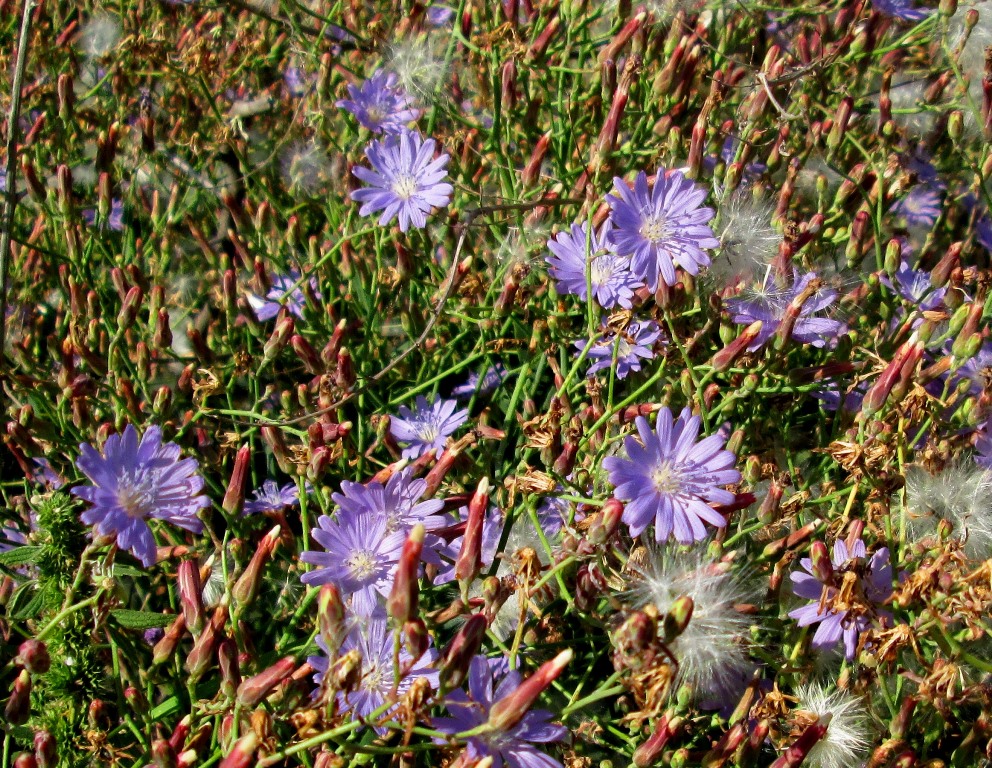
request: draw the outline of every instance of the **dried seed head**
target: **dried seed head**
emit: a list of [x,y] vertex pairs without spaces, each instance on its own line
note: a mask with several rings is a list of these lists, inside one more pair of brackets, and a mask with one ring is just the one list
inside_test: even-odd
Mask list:
[[819,720],[829,719],[826,732],[809,751],[803,765],[812,768],[849,768],[863,763],[870,743],[867,711],[862,700],[843,690],[829,691],[821,684],[811,684],[797,689],[797,710],[811,714]]

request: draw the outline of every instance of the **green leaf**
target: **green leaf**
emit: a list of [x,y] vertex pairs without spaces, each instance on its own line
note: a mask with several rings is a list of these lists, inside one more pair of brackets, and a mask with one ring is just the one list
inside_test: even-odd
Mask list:
[[10,600],[7,607],[9,614],[13,619],[21,621],[38,616],[45,604],[45,589],[39,589],[35,582],[27,582],[15,591]]
[[0,552],[0,566],[10,567],[14,567],[23,565],[37,561],[40,556],[42,548],[41,546],[20,546],[4,552]]
[[176,617],[172,615],[122,609],[117,609],[110,612],[115,621],[121,626],[128,629],[137,629],[142,630],[159,627],[165,627],[172,623]]

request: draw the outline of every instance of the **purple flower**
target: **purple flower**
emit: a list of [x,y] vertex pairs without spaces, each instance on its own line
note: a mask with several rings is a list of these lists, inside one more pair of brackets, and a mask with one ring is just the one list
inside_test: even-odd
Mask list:
[[433,160],[436,144],[433,139],[424,140],[417,132],[404,131],[370,143],[365,153],[374,170],[358,166],[353,169],[354,175],[370,186],[351,192],[351,199],[363,203],[359,212],[363,217],[383,210],[378,224],[385,225],[398,216],[400,230],[405,233],[412,223],[415,228],[425,228],[427,214],[435,207],[445,207],[450,201],[453,187],[444,181],[447,177],[446,166],[450,158],[446,153]]
[[[967,360],[952,374],[955,382],[964,380],[969,382],[969,392],[977,396],[982,394],[992,383],[992,342],[985,342],[975,355]],[[949,340],[945,349],[946,354],[951,354],[951,343]]]
[[501,384],[505,381],[509,374],[502,362],[497,361],[485,370],[483,376],[476,372],[471,372],[464,383],[452,389],[451,394],[457,398],[470,398],[474,396],[484,396],[490,394]]
[[[409,532],[417,523],[422,523],[428,533],[447,526],[449,520],[438,514],[445,504],[440,498],[420,501],[426,490],[426,480],[413,478],[411,468],[405,468],[391,476],[384,485],[378,482],[371,482],[366,485],[345,480],[341,483],[342,493],[332,494],[332,498],[342,511],[357,516],[365,515],[384,518],[386,522],[385,535],[400,531],[405,539]],[[442,546],[438,536],[427,533],[422,556],[425,562],[440,563],[435,551]]]
[[941,212],[942,195],[940,190],[924,185],[917,185],[906,196],[892,204],[889,213],[903,218],[908,226],[914,226],[932,228]]
[[924,311],[936,309],[942,304],[946,291],[945,286],[932,291],[931,277],[930,272],[912,269],[907,260],[903,259],[900,263],[899,268],[891,280],[887,275],[882,274],[880,281],[893,292],[897,293],[914,307]]
[[[291,97],[300,98],[313,91],[315,87],[316,76],[298,67],[288,67],[284,73],[284,81],[288,92]],[[342,104],[339,102],[338,107]]]
[[[724,304],[731,313],[733,321],[740,324],[750,324],[759,320],[763,323],[761,332],[747,349],[752,352],[761,348],[775,333],[785,316],[790,304],[804,292],[817,277],[815,273],[800,274],[798,270],[793,269],[792,284],[783,289],[778,286],[771,269],[766,276],[762,289],[751,298],[733,298],[725,300]],[[829,288],[821,288],[808,297],[802,304],[791,333],[791,338],[801,343],[809,343],[819,348],[842,333],[845,326],[841,322],[815,315],[831,306],[837,298],[837,292]]]
[[617,498],[628,503],[621,518],[629,527],[631,536],[638,536],[654,521],[656,541],[667,541],[673,533],[678,542],[685,544],[701,540],[707,536],[704,521],[721,528],[727,524],[723,516],[706,503],[728,504],[734,501],[736,495],[718,486],[739,482],[741,475],[733,466],[737,457],[731,452],[723,449],[725,438],[719,434],[708,436],[697,443],[701,421],[686,408],[674,422],[671,411],[666,406],[658,413],[656,431],[652,431],[647,419],[638,416],[635,423],[641,441],[629,435],[623,444],[629,458],[609,457],[602,460]]
[[387,534],[388,520],[384,515],[370,514],[364,511],[342,509],[334,520],[325,515],[319,516],[318,528],[312,529],[313,538],[324,548],[324,552],[307,550],[301,553],[300,560],[318,567],[300,576],[303,583],[316,586],[332,583],[338,587],[344,598],[351,597],[353,610],[360,615],[369,615],[376,609],[376,594],[387,596],[392,584],[392,576],[407,534],[402,529]]
[[[123,221],[124,211],[123,202],[118,199],[112,199],[110,212],[102,225],[114,231],[123,231]],[[97,226],[97,213],[96,209],[87,209],[82,212],[82,216],[84,220],[89,226]]]
[[859,382],[854,388],[842,393],[840,383],[834,380],[826,386],[823,390],[811,392],[812,396],[821,402],[827,410],[836,412],[841,409],[850,413],[855,413],[859,411],[868,387],[868,381]]
[[390,425],[390,433],[398,442],[406,444],[402,451],[402,457],[415,459],[433,448],[436,452],[436,458],[442,454],[447,437],[454,433],[467,420],[468,410],[455,411],[458,403],[454,400],[437,399],[431,404],[422,396],[417,396],[414,411],[404,405],[399,407],[400,416],[393,416]]
[[271,480],[266,480],[261,487],[253,492],[254,499],[246,502],[243,509],[243,515],[267,512],[279,512],[299,504],[299,490],[295,483],[289,483],[280,488],[276,482]]
[[984,469],[992,470],[992,426],[988,420],[981,425],[975,434],[975,446],[977,453],[975,459],[977,464]]
[[417,119],[420,113],[412,106],[409,98],[398,82],[396,74],[382,70],[377,70],[359,87],[352,84],[347,85],[351,99],[338,101],[337,106],[346,110],[353,114],[362,126],[375,133],[395,134],[404,131],[407,124]]
[[568,293],[587,300],[586,266],[588,261],[593,295],[603,308],[611,308],[617,305],[631,309],[634,292],[642,283],[630,271],[630,259],[617,253],[615,247],[607,241],[613,225],[607,220],[598,233],[589,234],[588,224],[573,224],[570,230],[558,233],[547,245],[552,254],[546,260],[556,281],[558,293]]
[[[292,270],[285,276],[278,275],[273,277],[271,281],[271,287],[264,299],[253,294],[248,293],[248,300],[259,321],[268,320],[276,316],[281,308],[285,306],[289,313],[302,319],[306,300],[303,290],[297,284],[301,282],[300,271]],[[317,282],[315,278],[310,278],[310,285],[319,300],[320,295],[317,291]]]
[[[505,731],[486,731],[466,739],[465,755],[475,762],[490,756],[494,768],[501,768],[504,764],[510,768],[562,768],[562,764],[536,748],[532,743],[549,743],[562,741],[569,733],[565,727],[552,724],[553,713],[542,710],[530,710],[515,726]],[[493,704],[519,687],[522,681],[520,673],[516,671],[505,671],[506,665],[503,659],[488,660],[482,656],[476,656],[469,666],[468,695],[461,691],[453,691],[444,702],[451,716],[432,718],[436,730],[453,735],[475,729],[487,722]]]
[[643,280],[651,291],[656,290],[660,276],[668,286],[677,283],[675,267],[680,267],[693,276],[711,262],[703,248],[717,248],[720,244],[707,224],[715,215],[712,209],[700,206],[706,196],[706,190],[695,185],[679,171],[668,171],[659,167],[653,189],[649,191],[645,172],[637,174],[632,190],[621,178],[614,178],[614,186],[618,194],[606,196],[611,208],[610,218],[614,227],[608,236],[619,254],[631,257],[631,269],[635,276]]
[[46,485],[53,490],[58,490],[65,484],[65,480],[52,466],[47,458],[40,457],[31,459],[36,466],[31,479],[40,484]]
[[[813,602],[789,612],[789,616],[797,621],[800,627],[819,624],[812,640],[812,647],[822,650],[831,648],[843,638],[847,660],[854,659],[860,634],[871,626],[873,615],[877,614],[876,608],[892,595],[892,568],[889,562],[889,550],[884,547],[878,550],[868,562],[865,572],[858,563],[866,558],[866,548],[863,541],[858,539],[849,551],[845,541],[835,540],[832,556],[833,573],[830,582],[824,584],[815,577],[811,558],[804,558],[799,562],[803,570],[790,573],[795,595]],[[847,573],[854,573],[860,586],[854,593],[863,593],[867,603],[848,610],[839,611],[829,607],[839,593],[838,585],[845,579]]]
[[205,482],[197,473],[198,463],[192,458],[179,460],[180,448],[176,443],[162,443],[161,428],[152,425],[141,438],[133,425],[128,425],[122,435],[112,435],[107,438],[102,455],[87,443],[80,444],[80,456],[75,465],[94,484],[73,488],[71,493],[94,505],[81,515],[82,523],[94,525],[96,534],[103,536],[116,535],[118,547],[130,551],[146,567],[153,565],[156,558],[155,538],[147,522],[149,518],[159,519],[195,533],[202,532],[202,522],[196,517],[199,510],[210,505],[209,499],[200,493]]
[[436,28],[450,25],[453,19],[455,12],[453,8],[445,5],[433,5],[427,9],[426,14],[427,21],[429,25]]
[[909,21],[920,21],[926,18],[932,13],[932,9],[920,8],[915,7],[912,0],[871,0],[875,9],[882,13]]
[[[435,690],[439,685],[439,673],[429,667],[437,659],[437,653],[432,647],[417,660],[413,659],[404,646],[400,645],[399,660],[402,675],[394,692],[394,636],[390,630],[385,616],[374,616],[366,621],[358,623],[344,641],[340,650],[341,655],[357,649],[361,655],[362,673],[357,689],[347,694],[338,693],[338,702],[341,712],[350,712],[360,717],[366,717],[389,701],[395,692],[401,699],[416,678],[426,678]],[[313,678],[319,686],[329,666],[328,650],[322,638],[318,637],[317,644],[325,655],[308,657],[307,661],[317,672]],[[381,734],[385,734],[386,728],[375,728]]]
[[[606,333],[588,352],[588,357],[594,361],[586,374],[590,376],[601,370],[612,368],[615,356],[616,362],[616,377],[623,380],[631,372],[641,371],[641,360],[649,360],[655,356],[653,346],[661,337],[661,331],[657,323],[651,320],[639,321],[634,320],[621,332],[604,326]],[[584,349],[587,342],[581,339],[575,342],[575,347],[580,351]]]
[[983,246],[988,251],[992,254],[992,220],[987,216],[983,216],[976,224],[976,238],[979,244]]

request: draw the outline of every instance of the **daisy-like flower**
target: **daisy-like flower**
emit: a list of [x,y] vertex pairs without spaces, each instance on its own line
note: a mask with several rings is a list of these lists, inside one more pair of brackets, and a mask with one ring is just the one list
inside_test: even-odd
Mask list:
[[382,210],[379,225],[385,225],[398,216],[400,230],[405,233],[411,225],[417,228],[426,227],[427,214],[435,207],[444,207],[450,202],[453,186],[445,181],[447,175],[446,166],[450,158],[446,153],[434,159],[436,143],[433,139],[424,139],[416,132],[404,130],[399,133],[386,136],[383,140],[371,142],[364,152],[373,169],[356,166],[352,173],[369,186],[351,193],[351,199],[361,203],[360,214],[365,217]]
[[[412,478],[412,469],[406,468],[392,475],[385,484],[371,482],[366,485],[344,480],[341,485],[342,493],[332,493],[332,500],[344,511],[357,516],[364,515],[383,517],[386,521],[386,535],[399,531],[406,536],[417,523],[423,524],[427,532],[434,531],[447,525],[449,521],[439,513],[445,504],[440,498],[421,501],[427,486],[426,480]],[[437,535],[427,534],[422,555],[426,562],[440,563],[435,551],[442,545]]]
[[796,692],[796,710],[813,715],[819,721],[829,717],[826,733],[810,750],[802,764],[811,768],[847,768],[864,764],[870,744],[869,718],[863,701],[844,690],[829,691],[821,684],[812,684],[798,688]]
[[[792,283],[784,289],[778,287],[772,270],[768,271],[761,289],[751,298],[730,298],[724,302],[735,323],[747,325],[759,320],[763,323],[762,330],[747,349],[752,352],[758,350],[773,336],[785,317],[790,305],[800,297],[818,277],[812,272],[803,275],[794,269]],[[830,288],[820,288],[803,301],[791,332],[791,338],[799,342],[821,348],[844,331],[845,325],[839,321],[817,315],[830,307],[837,300],[837,292]]]
[[[875,615],[889,616],[877,609],[892,593],[892,568],[889,562],[889,550],[883,546],[867,561],[867,568],[862,576],[860,565],[867,557],[864,542],[858,538],[849,550],[847,544],[841,540],[835,541],[831,559],[833,572],[825,583],[816,577],[811,557],[800,560],[801,570],[790,574],[795,595],[813,601],[788,613],[802,627],[818,624],[811,646],[820,650],[830,649],[843,639],[847,659],[854,659],[860,635],[872,625]],[[839,586],[847,573],[855,574],[866,602],[849,610],[837,610],[830,606],[840,593]]]
[[360,87],[352,84],[347,85],[350,99],[337,101],[337,106],[351,112],[362,126],[373,132],[392,134],[403,131],[406,125],[418,118],[419,113],[412,105],[408,96],[398,84],[398,79],[395,73],[379,70],[371,75]]
[[299,504],[299,490],[296,484],[289,483],[280,488],[276,481],[266,480],[261,487],[253,492],[254,498],[244,503],[243,514],[251,514],[267,512],[279,512]]
[[474,396],[484,396],[490,394],[504,382],[509,374],[502,362],[498,361],[485,370],[481,376],[476,372],[471,372],[464,383],[452,389],[451,394],[457,398],[470,398]]
[[902,259],[899,268],[892,279],[883,274],[880,278],[880,282],[911,304],[914,308],[918,307],[921,311],[934,310],[942,304],[946,291],[946,286],[936,289],[932,288],[930,271],[916,270],[912,268],[907,260]]
[[932,9],[916,7],[911,0],[872,0],[872,4],[875,9],[887,15],[892,16],[909,21],[920,21],[926,18],[933,12]]
[[[124,211],[123,202],[118,199],[112,199],[111,204],[111,208],[107,217],[101,224],[113,231],[123,231],[124,226],[123,223]],[[90,226],[96,226],[98,223],[98,213],[96,209],[87,209],[82,212],[82,216],[85,222]]]
[[707,223],[714,217],[714,210],[700,205],[706,198],[706,190],[696,186],[679,171],[668,171],[659,167],[653,188],[649,190],[646,175],[642,170],[635,179],[633,189],[619,177],[614,179],[615,195],[607,195],[613,227],[607,237],[616,247],[618,254],[631,257],[631,269],[635,276],[643,280],[651,291],[656,291],[660,277],[668,286],[677,283],[675,267],[680,267],[693,276],[698,274],[699,268],[709,266],[711,260],[704,250],[718,247],[719,243]]
[[[618,379],[623,379],[632,372],[640,371],[642,361],[654,358],[655,354],[653,347],[662,335],[659,326],[653,320],[631,321],[624,330],[619,332],[611,328],[606,328],[606,334],[588,351],[588,357],[594,361],[586,374],[590,376],[601,370],[611,369],[616,358],[616,375]],[[581,339],[575,342],[575,347],[581,352],[586,346],[586,340]]]
[[678,661],[678,684],[687,684],[700,699],[713,702],[736,700],[756,664],[749,660],[746,641],[751,620],[734,606],[746,602],[747,595],[725,564],[709,561],[698,549],[683,553],[670,546],[658,547],[650,546],[641,562],[630,562],[635,575],[630,588],[634,606],[641,609],[652,605],[661,617],[670,612],[679,597],[687,596],[693,600],[693,610],[688,627],[668,646]]
[[627,502],[622,519],[629,527],[631,536],[637,537],[654,521],[656,541],[667,541],[673,533],[678,542],[688,544],[706,537],[705,521],[716,527],[724,527],[727,520],[707,503],[730,504],[736,495],[718,486],[740,482],[741,475],[733,466],[737,457],[723,448],[726,439],[720,435],[711,435],[697,442],[701,423],[699,416],[692,416],[686,407],[676,420],[666,406],[658,414],[655,432],[645,417],[638,417],[634,422],[641,441],[632,436],[626,437],[624,445],[628,458],[608,457],[602,460],[617,498]]
[[201,533],[203,526],[197,515],[199,510],[210,505],[209,499],[200,493],[205,481],[197,474],[198,464],[193,458],[180,460],[180,446],[171,442],[163,444],[161,429],[153,425],[141,437],[133,425],[128,425],[122,434],[108,436],[102,454],[88,444],[82,443],[76,466],[93,484],[72,488],[72,494],[93,504],[81,516],[82,523],[94,525],[96,535],[115,536],[119,547],[129,551],[146,567],[153,565],[156,558],[155,538],[147,521],[151,518],[162,520],[194,533]]
[[[302,288],[297,285],[300,281],[301,276],[298,270],[292,270],[286,275],[277,275],[271,278],[271,287],[265,298],[249,293],[248,300],[259,321],[265,321],[275,317],[283,306],[294,316],[302,318],[306,300]],[[311,278],[310,284],[319,300],[320,294],[316,292],[317,282],[315,278]]]
[[[468,738],[464,754],[472,762],[491,757],[493,768],[502,768],[504,764],[510,768],[562,768],[562,764],[535,747],[535,743],[551,743],[563,740],[568,732],[566,728],[551,723],[554,714],[543,710],[531,710],[515,725],[507,730],[489,730]],[[468,696],[462,691],[453,691],[444,702],[451,717],[433,717],[433,727],[442,733],[455,734],[473,730],[488,722],[490,710],[493,704],[519,687],[522,681],[520,672],[507,670],[504,660],[475,656],[470,664],[468,680]]]
[[987,470],[992,470],[992,432],[989,421],[985,421],[975,433],[975,446],[977,453],[975,457],[976,464],[981,467]]
[[889,213],[903,218],[908,226],[915,227],[932,228],[940,215],[942,198],[940,190],[924,185],[917,185],[904,197],[892,204]]
[[[398,686],[394,691],[394,635],[384,614],[358,623],[344,641],[339,653],[342,655],[357,649],[361,655],[361,678],[355,691],[338,694],[338,701],[341,712],[351,712],[354,716],[365,717],[378,709],[396,694],[401,699],[416,678],[426,678],[435,690],[439,685],[439,672],[430,668],[437,657],[437,651],[431,648],[417,660],[413,659],[404,646],[400,645],[399,662],[402,672]],[[313,678],[319,686],[329,666],[327,647],[319,636],[316,642],[325,655],[308,657],[307,661],[317,672]],[[375,728],[381,735],[387,733],[385,728]],[[388,717],[388,710],[380,717]]]
[[588,262],[592,292],[597,302],[604,308],[618,306],[631,309],[634,292],[642,283],[630,272],[630,258],[618,254],[607,238],[613,226],[607,220],[598,233],[589,234],[588,224],[573,224],[569,230],[558,233],[555,238],[548,241],[547,246],[552,255],[545,258],[556,281],[558,293],[568,293],[587,301],[586,267]]
[[300,554],[300,560],[318,567],[300,576],[303,583],[316,586],[332,583],[336,585],[344,598],[351,597],[353,610],[360,615],[368,616],[376,609],[378,594],[387,597],[392,585],[392,577],[407,535],[403,529],[387,534],[388,520],[384,515],[375,515],[365,512],[342,509],[334,520],[324,515],[320,516],[317,528],[312,529],[313,539],[324,548],[324,552],[306,550]]
[[436,452],[436,458],[442,454],[447,438],[457,430],[468,419],[468,411],[464,409],[456,411],[457,404],[455,400],[436,399],[433,403],[429,403],[424,396],[417,396],[414,410],[404,406],[399,407],[399,416],[393,416],[390,423],[390,433],[398,442],[406,444],[402,451],[403,458],[415,459],[433,448]]

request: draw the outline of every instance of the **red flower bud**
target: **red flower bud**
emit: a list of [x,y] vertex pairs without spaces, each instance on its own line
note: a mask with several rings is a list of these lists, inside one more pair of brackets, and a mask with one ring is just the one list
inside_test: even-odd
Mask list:
[[30,674],[44,674],[50,669],[50,657],[46,646],[44,642],[34,639],[28,639],[19,645],[17,660]]
[[573,650],[567,649],[560,653],[553,659],[545,663],[532,675],[521,683],[518,687],[495,702],[490,709],[488,723],[493,730],[505,732],[518,724],[539,696],[564,670],[573,657]]
[[202,588],[198,566],[191,560],[185,560],[179,563],[177,578],[180,602],[186,625],[194,636],[198,636],[203,626],[205,618],[205,613],[202,601]]
[[254,707],[280,683],[287,679],[293,672],[296,666],[295,657],[289,656],[283,658],[259,674],[245,680],[237,688],[237,702],[244,707]]
[[418,573],[425,534],[424,524],[417,523],[412,530],[403,546],[387,605],[388,614],[400,625],[417,616],[419,596]]
[[481,646],[488,624],[486,617],[480,613],[470,615],[465,623],[454,636],[442,654],[439,666],[441,690],[446,692],[461,687],[467,676],[471,660],[476,654]]
[[232,595],[240,609],[251,604],[257,595],[263,570],[279,542],[281,526],[276,525],[261,540],[248,565],[235,584],[232,590]]
[[481,567],[482,535],[484,516],[488,503],[488,495],[489,483],[488,478],[482,478],[470,502],[465,534],[459,554],[455,564],[455,575],[459,582],[466,586],[475,578]]

